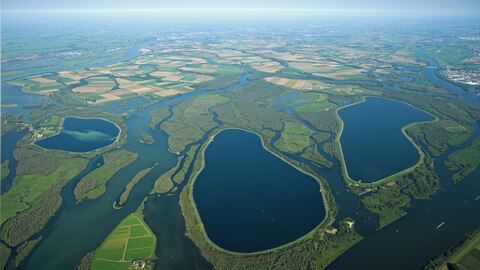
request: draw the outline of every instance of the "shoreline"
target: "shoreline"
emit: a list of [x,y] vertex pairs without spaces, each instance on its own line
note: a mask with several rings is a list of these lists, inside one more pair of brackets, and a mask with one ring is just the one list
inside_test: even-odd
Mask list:
[[[188,197],[191,202],[200,226],[202,234],[205,238],[206,242],[218,250],[229,254],[242,255],[255,255],[272,252],[276,250],[284,248],[301,241],[308,237],[317,231],[321,226],[325,224],[329,217],[330,210],[326,198],[322,182],[309,172],[306,172],[295,166],[266,147],[262,136],[252,131],[241,128],[231,127],[224,127],[226,128],[221,128],[213,133],[208,139],[208,141],[201,150],[199,154],[202,154],[202,165],[192,178],[188,181],[187,185],[190,185],[190,190]],[[198,176],[203,170],[205,166],[205,151],[213,140],[215,136],[226,130],[241,130],[255,135],[259,137],[263,148],[267,151],[299,171],[311,177],[319,184],[320,192],[322,196],[323,203],[325,210],[325,216],[321,222],[314,228],[304,235],[292,241],[279,246],[264,250],[252,252],[238,252],[225,249],[217,245],[211,240],[206,231],[195,202],[193,191],[195,182]],[[332,221],[328,223],[332,223],[335,219],[331,217]]]
[[[411,172],[417,167],[423,163],[423,159],[426,155],[419,145],[417,145],[413,139],[409,136],[407,134],[405,130],[408,128],[417,124],[425,123],[434,122],[439,120],[439,118],[431,113],[419,108],[405,102],[386,97],[380,96],[364,96],[362,101],[354,103],[338,108],[335,112],[336,117],[340,122],[341,127],[339,132],[335,139],[337,147],[337,152],[339,155],[342,174],[344,173],[344,178],[347,182],[350,181],[356,184],[367,186],[374,186],[380,184],[389,182],[393,180],[397,177]],[[402,133],[407,139],[417,150],[420,156],[418,161],[413,165],[400,171],[395,173],[373,182],[368,183],[360,182],[350,177],[348,173],[348,170],[343,152],[342,146],[340,140],[344,127],[344,123],[338,113],[342,109],[365,102],[367,98],[371,97],[376,98],[382,98],[402,103],[407,105],[411,107],[424,112],[434,117],[436,119],[429,121],[422,121],[414,122],[402,127],[401,130]]]
[[[59,126],[59,130],[55,133],[47,137],[43,138],[40,140],[36,140],[32,143],[36,146],[44,150],[50,150],[59,151],[77,154],[84,154],[100,150],[106,147],[112,146],[118,142],[123,132],[123,129],[116,123],[110,120],[98,117],[96,118],[78,117],[74,116],[65,116],[61,118]],[[111,123],[115,125],[118,129],[119,130],[118,134],[113,142],[107,145],[100,148],[94,149],[89,151],[81,152],[76,152],[64,150],[56,149],[51,149],[45,148],[36,144],[36,142],[50,138],[59,134],[60,134],[62,129],[63,129],[63,125],[65,118],[89,119],[93,119],[106,121]]]

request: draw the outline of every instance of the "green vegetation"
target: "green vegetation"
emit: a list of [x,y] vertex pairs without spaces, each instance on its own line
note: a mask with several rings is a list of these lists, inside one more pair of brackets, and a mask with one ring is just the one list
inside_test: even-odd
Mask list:
[[407,211],[403,210],[410,205],[411,197],[418,199],[427,199],[436,192],[439,187],[439,180],[433,169],[433,162],[430,158],[426,156],[422,164],[412,172],[407,175],[394,178],[394,180],[388,183],[372,189],[377,189],[370,194],[370,195],[363,197],[361,201],[364,207],[370,211],[379,215],[379,229],[387,225],[405,215]]
[[61,90],[52,94],[51,93],[52,98],[58,102],[63,104],[76,106],[77,105],[85,105],[86,102],[81,99],[75,95],[72,91],[66,90]]
[[[410,127],[405,132],[412,138],[419,141],[426,146],[436,156],[442,154],[449,147],[457,145],[467,140],[473,132],[473,126],[475,122],[472,116],[479,113],[457,101],[441,97],[431,97],[406,93],[386,92],[384,96],[397,100],[402,101],[424,110],[436,116],[438,121],[417,124]],[[460,128],[464,131],[458,132]]]
[[62,202],[62,198],[60,192],[64,185],[85,168],[88,162],[86,158],[73,157],[65,158],[65,154],[61,153],[41,150],[40,151],[23,148],[17,148],[13,154],[18,161],[17,175],[14,179],[11,187],[1,198],[1,220],[2,226],[1,237],[9,246],[16,246],[25,241],[41,229],[56,212],[59,208]]
[[401,208],[409,206],[410,201],[410,197],[400,192],[400,188],[396,184],[391,186],[380,187],[378,191],[373,194],[363,198],[362,203],[366,209],[380,216],[379,223],[379,229],[387,225],[401,217],[407,213]]
[[297,112],[316,112],[327,111],[337,106],[336,104],[332,103],[327,100],[328,96],[325,94],[321,94],[313,92],[303,94],[308,98],[314,100],[313,102],[309,102],[303,103],[300,104],[295,106],[294,109]]
[[[293,40],[277,37],[264,39],[251,35],[219,40],[219,44],[200,41],[185,47],[185,39],[170,39],[169,43],[172,53],[163,53],[164,46],[149,46],[150,52],[127,61],[101,67],[57,72],[16,79],[11,83],[24,86],[23,91],[46,95],[51,99],[74,106],[59,108],[52,104],[34,108],[29,118],[37,120],[32,124],[21,124],[21,116],[2,116],[2,136],[16,128],[43,130],[57,126],[64,116],[99,117],[115,122],[122,130],[119,141],[113,145],[87,153],[78,154],[41,151],[32,144],[37,138],[30,133],[20,140],[15,156],[19,163],[12,188],[2,198],[2,238],[9,245],[21,245],[21,251],[27,255],[34,243],[26,242],[45,225],[61,204],[60,191],[71,178],[85,168],[87,159],[117,147],[126,142],[126,127],[122,117],[84,106],[139,96],[145,97],[149,102],[133,110],[140,110],[154,102],[171,96],[229,86],[238,81],[242,70],[237,63],[259,71],[250,75],[247,84],[221,93],[205,93],[180,103],[151,111],[151,128],[158,126],[167,133],[170,151],[180,153],[176,166],[157,179],[152,193],[174,192],[190,171],[198,172],[203,160],[194,158],[199,149],[198,143],[222,124],[222,128],[241,128],[260,135],[266,149],[303,171],[312,173],[321,184],[329,211],[326,223],[305,238],[275,251],[248,256],[222,252],[207,242],[193,208],[190,182],[183,191],[180,203],[186,220],[187,234],[216,269],[236,268],[321,269],[362,238],[352,228],[353,220],[341,220],[337,231],[325,226],[336,215],[337,207],[326,182],[306,165],[286,154],[296,154],[316,165],[331,167],[332,163],[319,152],[319,145],[339,133],[340,125],[335,116],[334,108],[359,101],[366,95],[381,95],[406,102],[436,115],[438,121],[413,125],[406,130],[410,138],[426,146],[433,155],[440,155],[450,148],[468,140],[474,130],[475,120],[480,118],[480,110],[450,99],[385,90],[384,83],[423,92],[447,93],[426,80],[421,74],[422,63],[415,55],[415,50],[426,44],[436,44],[439,34],[428,35],[428,39],[405,32],[399,35],[382,32],[382,37],[363,33],[350,33],[341,39],[297,36]],[[412,199],[427,198],[438,190],[438,178],[434,172],[431,157],[422,154],[422,161],[416,168],[373,185],[346,182],[353,192],[371,191],[362,200],[363,206],[380,216],[380,228],[402,216]],[[117,58],[126,53],[124,49],[110,51],[116,47],[128,47],[146,37],[133,38],[131,33],[117,33],[112,40],[101,35],[86,42],[71,36],[57,40],[55,31],[50,38],[37,39],[38,45],[25,38],[38,35],[18,35],[19,42],[14,42],[7,36],[5,57],[24,56],[26,52],[40,55],[37,65],[42,63],[41,57],[56,52],[94,52],[94,58],[87,54],[64,57],[65,67],[96,63]],[[138,223],[129,224],[129,217],[122,221],[96,252],[88,254],[78,268],[91,268],[112,269],[129,269],[131,259],[149,259],[153,257],[154,237],[138,215]],[[83,177],[75,188],[76,201],[100,196],[106,189],[106,183],[114,174],[137,158],[136,154],[123,150],[105,154],[105,164]],[[450,155],[446,165],[455,172],[453,181],[460,181],[480,164],[478,137],[471,145]],[[455,62],[473,51],[455,38],[455,43],[429,49],[424,52],[444,64]],[[273,100],[293,90],[299,92],[299,98],[308,101],[292,106],[293,112],[273,109]],[[131,190],[152,168],[139,172],[129,183],[120,197],[120,205],[126,202]],[[341,156],[333,140],[321,146],[325,153],[340,160]],[[155,142],[150,135],[142,133],[141,142],[146,144]],[[272,144],[275,134],[280,134],[280,138]],[[21,71],[1,72],[10,75]],[[7,164],[2,165],[2,178]],[[403,67],[415,67],[405,72]],[[5,252],[2,244],[2,263]],[[45,67],[24,70],[40,70]]]
[[144,144],[150,145],[154,143],[155,141],[155,139],[151,135],[144,133],[141,134],[140,142]]
[[160,108],[155,109],[150,112],[151,121],[150,128],[153,130],[155,130],[157,125],[162,121],[169,116],[170,116],[169,106],[165,106]]
[[24,114],[14,115],[6,115],[2,114],[1,119],[2,119],[1,124],[1,136],[3,136],[9,133],[19,126],[20,122],[21,124],[21,119],[23,115]]
[[[141,261],[139,260],[149,261],[155,258],[156,237],[155,236],[143,220],[141,214],[137,213],[132,213],[119,223],[116,227],[103,242],[95,252],[95,255],[91,263],[91,270],[102,269],[129,269],[129,268],[133,261]],[[147,269],[151,269],[153,265],[150,262],[147,266]]]
[[30,120],[36,120],[40,118],[44,117],[58,110],[59,108],[59,106],[52,104],[46,104],[48,105],[40,106],[42,107],[36,109],[31,112],[28,118]]
[[314,127],[317,131],[323,131],[332,133],[336,133],[339,128],[339,123],[336,118],[334,111],[329,111],[313,112],[295,111],[295,113],[301,120],[305,121]]
[[468,57],[472,56],[472,52],[470,49],[463,47],[447,44],[449,45],[444,45],[437,47],[432,47],[428,48],[424,51],[425,55],[434,59],[438,62],[440,66],[445,66],[456,62]]
[[183,162],[181,169],[176,172],[172,179],[174,183],[180,184],[183,182],[193,160],[197,149],[198,149],[199,145],[194,145],[196,146],[191,146],[189,150],[184,157]]
[[189,195],[191,191],[191,185],[187,185],[181,193],[180,204],[186,221],[187,235],[195,244],[199,248],[201,253],[208,261],[214,265],[215,269],[308,269],[312,268],[317,269],[323,269],[327,266],[335,259],[349,248],[363,238],[352,229],[353,221],[349,219],[341,221],[335,234],[327,233],[323,228],[317,230],[309,236],[286,247],[274,251],[250,255],[232,254],[219,250],[206,240],[198,220]]
[[94,251],[90,251],[92,252],[87,253],[76,266],[75,269],[76,270],[90,270],[91,267],[91,263],[95,255],[95,253]]
[[176,166],[169,170],[163,174],[155,181],[153,191],[152,189],[151,194],[158,193],[158,194],[163,193],[169,192],[174,186],[174,184],[172,180],[172,177],[178,169],[178,168],[183,157],[183,156],[179,157],[178,157]]
[[466,244],[464,248],[453,257],[451,258],[450,262],[459,266],[464,269],[471,270],[480,268],[480,232],[475,237]]
[[10,248],[8,248],[5,244],[1,243],[0,243],[0,269],[4,269],[8,259],[10,256],[11,252]]
[[1,165],[1,180],[2,180],[8,176],[10,172],[9,165],[9,160],[5,160]]
[[294,154],[302,152],[304,149],[312,144],[310,136],[314,133],[304,125],[300,123],[296,122],[292,122],[288,121],[289,122],[285,122],[285,126],[283,132],[282,130],[281,137],[276,141],[275,141],[274,145],[278,150]]
[[319,153],[317,149],[317,145],[312,145],[305,149],[304,153],[301,154],[301,158],[302,157],[311,161],[315,164],[320,164],[325,166],[329,168],[330,168],[334,165],[332,163]]
[[473,128],[469,125],[467,128],[450,120],[441,120],[427,123],[423,123],[410,127],[406,132],[413,137],[415,137],[428,147],[429,151],[436,156],[440,155],[450,147],[457,145],[467,140],[473,134]]
[[124,191],[121,195],[119,201],[119,205],[122,206],[127,200],[131,191],[135,185],[149,173],[150,173],[152,169],[156,167],[158,164],[157,162],[153,167],[147,168],[137,173],[134,177],[127,185]]
[[20,246],[18,247],[17,251],[18,253],[16,257],[15,258],[15,265],[17,268],[20,264],[25,258],[33,249],[37,243],[41,241],[42,237],[42,236],[39,237],[33,240],[25,242]]
[[42,127],[47,126],[58,126],[59,123],[61,118],[59,117],[61,116],[56,115],[52,115],[48,121],[40,123],[41,128]]
[[[361,239],[359,235],[355,233],[352,226],[354,222],[349,219],[342,221],[338,227],[338,231],[332,234],[325,231],[326,224],[330,218],[335,216],[337,209],[334,200],[327,186],[322,178],[316,174],[303,164],[282,155],[267,143],[264,143],[264,147],[268,147],[268,149],[278,155],[285,161],[290,163],[300,169],[313,175],[318,178],[322,186],[329,211],[326,223],[307,237],[290,244],[283,248],[269,252],[249,255],[234,254],[222,251],[211,244],[206,238],[200,224],[192,202],[191,192],[192,182],[202,167],[204,162],[203,157],[197,157],[193,164],[193,170],[189,181],[181,193],[180,198],[180,203],[182,211],[186,221],[187,232],[187,236],[191,238],[199,249],[204,257],[213,264],[216,269],[228,269],[232,268],[245,269],[279,268],[279,269],[308,268],[323,269],[342,253]],[[262,137],[264,142],[271,140],[275,133],[264,130],[261,130],[265,137]],[[207,144],[205,142],[199,152],[202,153]],[[245,121],[244,124],[253,122]],[[221,113],[218,117],[222,117]]]
[[166,172],[159,177],[155,182],[154,187],[151,192],[151,194],[157,193],[158,194],[166,193],[170,191],[173,191],[176,186],[175,184],[181,184],[184,180],[187,173],[194,159],[195,154],[197,149],[198,149],[199,145],[195,145],[190,147],[189,151],[184,155],[178,157],[176,166]]
[[331,103],[326,100],[325,100],[321,102],[311,102],[303,103],[294,107],[296,111],[305,112],[318,112],[328,110],[334,107],[336,107],[336,105]]
[[480,137],[477,137],[472,143],[472,144],[464,148],[459,150],[452,153],[448,156],[448,160],[445,160],[445,164],[449,170],[457,172],[452,176],[453,183],[458,183],[466,177],[477,168],[480,163]]
[[480,268],[480,228],[472,232],[467,234],[463,240],[459,243],[455,245],[450,246],[449,249],[439,256],[429,261],[429,263],[423,269],[430,270],[436,270],[459,269],[472,270]]
[[177,106],[173,110],[173,116],[161,124],[161,129],[165,131],[169,136],[168,140],[168,144],[171,152],[182,152],[187,145],[194,143],[200,140],[206,132],[218,126],[218,125],[213,119],[213,114],[209,112],[210,107],[218,104],[225,103],[228,99],[217,94],[205,94],[185,101]]
[[138,154],[130,152],[126,150],[120,150],[111,152],[104,155],[104,163],[101,167],[97,168],[88,174],[80,180],[75,188],[74,192],[77,203],[84,199],[84,198],[93,199],[100,197],[105,191],[106,187],[106,182],[116,173],[121,169],[125,167],[134,161],[138,158]]

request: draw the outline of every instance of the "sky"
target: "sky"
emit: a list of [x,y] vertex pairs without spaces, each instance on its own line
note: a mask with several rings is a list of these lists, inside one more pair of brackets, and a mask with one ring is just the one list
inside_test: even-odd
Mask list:
[[298,9],[341,10],[374,11],[403,11],[408,10],[425,13],[438,11],[451,12],[479,12],[480,17],[480,0],[173,0],[83,0],[79,1],[57,0],[1,0],[1,7],[3,11],[30,11],[63,10],[79,11],[90,10],[144,10],[167,9],[221,9],[232,10],[239,9],[243,10],[248,9]]

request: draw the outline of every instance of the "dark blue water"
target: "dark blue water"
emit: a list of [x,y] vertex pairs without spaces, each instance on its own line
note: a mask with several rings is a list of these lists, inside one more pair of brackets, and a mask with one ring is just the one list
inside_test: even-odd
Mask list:
[[312,177],[302,173],[264,149],[258,136],[242,130],[226,130],[218,134],[205,151],[205,167],[195,181],[193,193],[196,205],[209,238],[219,247],[236,252],[254,252],[274,248],[298,239],[309,232],[322,222],[325,216],[325,210],[319,185]]
[[[120,148],[140,154],[138,159],[131,164],[114,175],[107,183],[107,190],[100,198],[93,200],[87,200],[77,205],[73,192],[78,181],[86,174],[95,168],[96,161],[92,159],[84,171],[73,179],[69,183],[62,191],[62,196],[64,203],[42,232],[43,238],[26,259],[19,269],[73,269],[79,260],[88,252],[96,249],[120,221],[136,209],[152,189],[156,179],[176,164],[178,156],[169,152],[167,142],[168,136],[158,128],[154,131],[149,128],[151,111],[157,108],[171,105],[199,95],[205,92],[192,92],[160,101],[140,111],[131,111],[131,117],[125,120],[128,135],[126,144]],[[178,192],[170,196],[168,200],[150,198],[145,205],[145,219],[147,223],[157,235],[161,232],[171,234],[167,236],[157,236],[157,242],[156,255],[159,259],[155,262],[156,269],[207,269],[211,268],[190,239],[185,236],[185,227],[175,228],[178,224],[183,224],[183,216],[178,203]],[[113,203],[120,195],[129,181],[141,170],[153,166],[158,161],[158,165],[133,188],[127,201],[121,209],[112,208]],[[245,70],[239,82],[225,88],[212,90],[208,92],[222,92],[247,83],[248,72]],[[154,145],[146,145],[139,142],[142,133],[146,133],[154,137],[156,142]],[[109,109],[115,112],[121,110],[123,106],[122,102],[112,102]],[[124,112],[135,108],[137,103],[127,103]],[[176,216],[178,220],[172,221],[170,216]],[[163,213],[171,211],[169,215]]]
[[401,131],[402,127],[414,122],[429,121],[436,119],[433,116],[413,107],[403,103],[383,98],[367,97],[364,102],[341,109],[338,113],[344,123],[344,128],[340,140],[349,176],[356,181],[369,182],[374,182],[401,171],[414,165],[419,161],[420,156],[417,149],[414,146],[404,135]]
[[64,120],[61,131],[59,134],[36,142],[37,145],[48,149],[53,149],[74,152],[88,152],[108,145],[114,142],[119,134],[120,130],[116,125],[108,121],[100,119],[86,119],[67,117]]
[[[409,214],[378,231],[373,231],[362,234],[365,238],[336,259],[327,269],[333,270],[354,269],[387,269],[391,270],[420,269],[431,259],[441,254],[464,238],[465,234],[472,231],[480,226],[480,200],[475,199],[480,195],[480,167],[476,168],[472,173],[458,184],[453,184],[452,177],[453,172],[448,171],[444,164],[444,162],[450,154],[459,149],[455,147],[448,150],[440,156],[435,158],[434,163],[435,171],[439,177],[442,190],[433,196],[432,200],[412,200],[410,208],[406,209]],[[473,137],[459,146],[462,148],[471,144],[473,140],[479,136],[480,130],[477,124]],[[337,199],[340,209],[348,207],[343,201],[342,196]],[[445,222],[443,226],[437,229],[441,222]]]

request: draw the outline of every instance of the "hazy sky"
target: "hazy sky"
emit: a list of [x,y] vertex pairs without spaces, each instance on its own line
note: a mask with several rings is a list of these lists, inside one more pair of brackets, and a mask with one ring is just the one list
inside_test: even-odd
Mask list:
[[1,0],[2,10],[63,10],[67,9],[76,10],[131,9],[156,9],[187,8],[191,9],[196,8],[251,9],[331,9],[364,10],[412,10],[426,12],[438,10],[451,11],[480,10],[480,0],[167,0],[83,0],[79,1],[57,0]]

